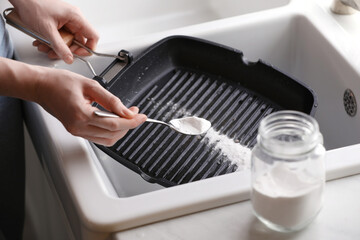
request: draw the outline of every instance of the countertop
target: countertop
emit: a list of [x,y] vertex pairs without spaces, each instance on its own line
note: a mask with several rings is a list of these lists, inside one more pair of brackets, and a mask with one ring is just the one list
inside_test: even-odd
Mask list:
[[196,240],[203,239],[212,240],[216,240],[220,239],[225,240],[269,240],[274,239],[279,240],[292,239],[340,240],[354,240],[360,238],[360,197],[360,174],[327,182],[326,186],[325,197],[323,208],[315,220],[306,228],[294,233],[280,233],[270,230],[255,217],[252,211],[251,201],[246,201],[206,211],[177,218],[140,227],[114,234],[113,239],[122,240],[133,240],[148,239]]

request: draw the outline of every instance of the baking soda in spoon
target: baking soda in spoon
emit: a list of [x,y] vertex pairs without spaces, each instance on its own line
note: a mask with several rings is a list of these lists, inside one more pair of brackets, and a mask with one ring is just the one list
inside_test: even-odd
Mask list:
[[205,119],[192,116],[193,117],[187,117],[178,119],[174,119],[169,122],[173,127],[175,130],[185,134],[193,135],[197,135],[202,134],[206,132],[210,129],[211,125],[209,121]]

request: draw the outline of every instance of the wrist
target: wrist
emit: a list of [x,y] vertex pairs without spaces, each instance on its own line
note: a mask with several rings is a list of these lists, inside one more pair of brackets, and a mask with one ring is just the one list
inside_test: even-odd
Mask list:
[[10,59],[0,58],[0,95],[9,96],[31,101],[37,101],[38,95],[38,89],[39,83],[42,78],[42,72],[41,68],[37,66],[31,65],[16,61]]

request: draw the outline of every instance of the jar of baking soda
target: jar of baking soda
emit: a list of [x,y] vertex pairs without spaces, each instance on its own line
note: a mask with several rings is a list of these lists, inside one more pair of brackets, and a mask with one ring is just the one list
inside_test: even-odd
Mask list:
[[269,115],[261,121],[258,132],[257,143],[252,152],[252,158],[251,181],[252,185],[251,200],[254,212],[260,221],[273,230],[284,232],[289,232],[298,230],[309,224],[318,214],[322,206],[325,181],[325,170],[324,161],[325,149],[323,145],[323,138],[316,120],[312,117],[303,113],[295,111],[280,111]]

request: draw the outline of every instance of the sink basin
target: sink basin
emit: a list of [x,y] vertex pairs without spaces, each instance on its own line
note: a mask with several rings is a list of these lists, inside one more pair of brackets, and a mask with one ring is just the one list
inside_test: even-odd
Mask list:
[[[359,114],[350,117],[345,110],[343,100],[344,92],[350,88],[356,98],[360,93],[360,73],[355,68],[360,52],[353,47],[341,28],[330,14],[313,1],[296,0],[290,1],[258,1],[252,3],[241,1],[234,1],[234,7],[242,2],[244,9],[226,8],[218,9],[226,5],[219,5],[220,1],[181,1],[182,10],[177,20],[169,25],[146,27],[146,19],[150,18],[155,23],[163,16],[172,11],[171,17],[175,18],[179,5],[172,3],[168,10],[162,5],[155,17],[137,12],[125,12],[129,19],[129,26],[133,27],[139,22],[135,20],[143,16],[143,22],[134,29],[124,30],[134,37],[134,41],[128,41],[120,33],[126,27],[119,23],[101,29],[101,35],[106,36],[97,50],[115,53],[122,49],[130,50],[135,56],[142,50],[158,40],[170,35],[179,34],[195,36],[227,45],[243,51],[246,58],[252,61],[263,60],[284,72],[304,82],[318,94],[318,107],[315,116],[319,123],[327,150],[327,179],[329,180],[360,172],[360,139]],[[139,176],[121,165],[84,140],[70,135],[57,120],[35,104],[27,103],[26,108],[29,130],[41,160],[45,162],[66,209],[73,215],[74,209],[79,216],[72,223],[87,232],[113,232],[173,217],[249,199],[250,176],[248,170],[241,171],[174,187],[166,188],[146,182]],[[56,61],[47,66],[67,69],[92,78],[91,73],[82,62],[78,61],[71,65]],[[97,72],[101,72],[112,60],[93,56],[89,58]],[[203,13],[198,20],[194,17],[188,22],[178,20],[184,18],[184,14],[195,10]],[[24,55],[22,59],[28,62],[45,64],[45,57],[40,54],[34,59]],[[95,13],[88,3],[90,9],[84,9],[94,22]],[[112,13],[97,22],[99,26],[109,20]],[[118,9],[116,3],[108,1],[111,11]],[[139,14],[137,18],[130,13]],[[115,31],[112,38],[110,30]]]
[[289,3],[289,0],[274,0],[270,1],[256,0],[251,1],[241,0],[199,0],[195,1],[189,0],[177,0],[173,1],[161,0],[144,1],[140,0],[127,1],[123,0],[111,1],[113,0],[103,0],[101,5],[105,6],[106,14],[99,13],[98,2],[85,2],[80,0],[70,1],[74,5],[79,6],[89,20],[100,33],[102,43],[118,41],[124,39],[128,39],[136,36],[178,28],[240,15],[283,6]]
[[[346,59],[341,55],[308,18],[301,16],[285,16],[257,25],[249,25],[242,27],[237,27],[224,31],[220,31],[216,34],[205,34],[201,36],[242,50],[247,57],[254,60],[260,58],[271,64],[282,71],[302,81],[315,91],[318,97],[318,106],[315,117],[319,123],[321,131],[324,137],[325,148],[329,150],[359,143],[360,141],[360,128],[357,126],[360,120],[360,115],[349,116],[345,110],[343,99],[344,94],[347,89],[351,89],[355,96],[359,96],[360,83],[358,73]],[[254,44],[254,39],[258,39],[257,44]]]
[[[329,150],[356,144],[360,142],[359,114],[353,117],[349,116],[345,110],[343,100],[344,92],[350,88],[357,97],[360,93],[360,81],[358,81],[358,74],[352,67],[324,36],[321,30],[317,28],[311,20],[304,15],[284,13],[275,17],[263,15],[261,20],[245,21],[229,25],[225,28],[192,32],[190,28],[183,32],[199,37],[220,43],[242,50],[248,59],[254,61],[262,59],[284,72],[304,82],[314,90],[318,97],[318,106],[315,117],[319,123],[321,131],[324,137],[325,148]],[[94,146],[95,151],[115,188],[119,197],[127,197],[160,189],[163,188],[156,184],[150,184],[143,180],[137,175],[112,159]],[[68,69],[92,77],[81,61],[70,66],[60,63],[57,67]],[[93,57],[89,59],[100,71],[110,63],[111,59]],[[149,40],[137,46],[131,45],[131,50],[136,52],[146,47]],[[132,184],[123,184],[128,181]]]

